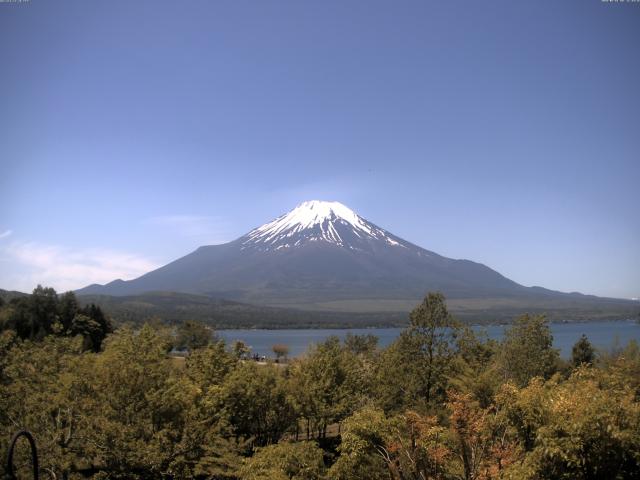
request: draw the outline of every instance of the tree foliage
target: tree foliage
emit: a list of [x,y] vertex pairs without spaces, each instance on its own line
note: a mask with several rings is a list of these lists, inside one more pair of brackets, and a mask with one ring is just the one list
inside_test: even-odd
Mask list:
[[199,348],[205,347],[211,343],[213,339],[213,335],[210,327],[202,323],[194,321],[188,320],[179,325],[175,342],[175,347],[180,350],[185,350],[193,351]]
[[559,354],[557,350],[553,348],[553,337],[549,329],[548,324],[544,316],[533,316],[526,314],[516,319],[513,325],[505,331],[505,336],[500,349],[500,367],[505,379],[511,380],[520,386],[524,386],[534,377],[550,378],[557,369]]
[[332,424],[340,422],[361,405],[370,390],[370,380],[364,358],[355,355],[341,345],[338,337],[331,337],[324,342],[312,347],[305,357],[293,363],[290,373],[291,393],[295,407],[306,424],[307,438],[315,431],[318,437],[326,437],[327,427]]
[[277,367],[270,365],[263,366],[250,362],[246,362],[234,369],[225,380],[217,394],[218,409],[220,418],[228,424],[236,437],[252,441],[255,445],[263,446],[278,442],[286,431],[292,426],[295,418],[295,412],[287,394],[287,390],[285,382]]
[[410,326],[402,332],[399,337],[383,354],[378,369],[377,388],[386,410],[393,411],[409,407],[417,402],[421,403],[424,409],[444,401],[449,379],[455,367],[454,359],[457,354],[456,340],[461,327],[448,312],[443,295],[439,293],[429,293],[421,304],[410,313]]
[[571,359],[572,365],[576,368],[584,364],[590,366],[595,362],[596,356],[595,350],[585,335],[582,335],[581,337],[572,348],[572,355]]
[[0,308],[0,331],[11,330],[21,339],[42,340],[45,336],[53,334],[60,336],[83,336],[83,345],[85,350],[99,351],[105,337],[113,331],[111,321],[98,306],[91,304],[81,308],[73,292],[67,292],[59,297],[53,288],[48,288],[38,285],[30,296],[13,298],[6,304]]
[[[207,342],[198,325],[188,325],[190,352],[186,357],[171,357],[176,332],[150,324],[137,329],[123,327],[106,334],[110,323],[97,307],[81,307],[72,292],[58,297],[51,289],[39,287],[33,296],[8,301],[0,309],[0,450],[5,451],[12,433],[25,428],[35,434],[44,479],[226,479],[369,480],[612,479],[638,478],[640,467],[640,347],[634,342],[598,354],[597,363],[586,338],[578,341],[572,357],[574,368],[558,371],[558,355],[543,317],[521,316],[499,343],[458,325],[448,314],[442,295],[432,294],[412,312],[411,323],[394,344],[381,350],[372,336],[348,336],[343,344],[335,337],[310,348],[306,355],[285,364],[260,363],[245,359],[244,347],[228,347],[207,330]],[[18,449],[17,464],[28,467],[24,450]]]
[[275,344],[272,346],[272,350],[276,356],[276,358],[279,362],[282,358],[286,359],[289,353],[289,348],[287,345],[283,344]]
[[290,443],[285,442],[257,449],[254,455],[245,462],[239,473],[240,477],[244,480],[320,480],[325,478],[326,468],[323,461],[323,450],[314,442],[306,442]]

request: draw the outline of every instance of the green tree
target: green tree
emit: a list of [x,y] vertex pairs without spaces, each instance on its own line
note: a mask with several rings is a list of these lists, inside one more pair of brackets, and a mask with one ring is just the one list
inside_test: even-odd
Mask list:
[[28,310],[28,299],[24,298],[17,299],[14,299],[6,305],[0,310],[0,331],[14,331],[18,338],[25,339],[30,338],[32,330],[32,326],[30,320]]
[[103,352],[97,357],[92,392],[96,407],[96,415],[92,427],[92,441],[85,446],[98,461],[97,468],[115,478],[160,477],[161,472],[167,472],[183,452],[181,448],[183,438],[188,426],[188,410],[197,400],[198,390],[183,377],[177,374],[166,354],[169,342],[167,337],[146,325],[141,330],[136,332],[126,328],[120,329],[108,338]]
[[305,442],[289,443],[283,442],[278,444],[257,449],[256,453],[251,458],[247,459],[240,471],[240,477],[245,480],[324,480],[326,470],[323,459],[323,451],[313,442]]
[[6,443],[17,430],[24,429],[31,431],[37,440],[41,468],[54,478],[65,478],[91,460],[90,454],[83,448],[92,414],[91,407],[92,397],[88,392],[94,357],[87,354],[81,356],[81,340],[49,336],[38,342],[27,341],[16,343],[8,350],[2,375],[3,384],[0,390],[0,419],[2,423],[0,431],[0,444],[6,448]]
[[631,389],[636,392],[637,397],[640,398],[640,344],[633,338],[622,348],[613,352],[603,352],[599,357],[599,362],[608,373],[608,388],[617,388],[626,387]]
[[515,463],[509,469],[510,478],[531,478],[576,479],[580,480],[597,479],[637,478],[640,467],[640,405],[634,391],[626,385],[619,385],[612,377],[612,372],[581,366],[564,383],[557,375],[545,383],[539,376],[522,389],[506,384],[498,398],[498,403],[508,414],[526,451],[523,461]]
[[247,345],[244,341],[240,340],[235,340],[232,345],[232,351],[236,358],[241,359],[245,358],[251,351],[251,347]]
[[83,349],[86,350],[99,351],[103,336],[102,330],[96,321],[86,315],[78,314],[74,317],[70,326],[69,333],[74,336],[79,334],[83,339]]
[[366,374],[362,359],[343,349],[337,337],[330,337],[324,342],[311,347],[306,356],[293,364],[290,371],[290,388],[298,413],[306,422],[307,438],[312,434],[320,438],[325,437],[328,425],[340,422],[363,404],[366,400],[371,389],[369,384],[370,376]]
[[258,365],[252,361],[241,364],[228,375],[219,389],[215,394],[219,418],[230,426],[235,436],[241,439],[252,439],[255,445],[262,446],[278,442],[284,433],[292,427],[295,419],[293,407],[288,398],[286,384],[280,369],[272,365]]
[[454,361],[455,366],[449,376],[450,386],[460,393],[468,393],[478,402],[481,408],[487,408],[492,404],[494,396],[500,385],[500,377],[496,360],[498,348],[497,342],[487,339],[485,333],[476,334],[470,327],[463,327],[457,339],[458,353]]
[[33,291],[29,299],[29,306],[31,321],[31,330],[29,338],[34,339],[41,339],[47,334],[52,333],[54,324],[57,322],[58,318],[57,312],[58,308],[58,299],[56,291],[52,288],[38,285]]
[[576,368],[583,364],[591,366],[595,360],[595,351],[591,344],[585,335],[582,335],[580,339],[576,342],[572,348],[572,365]]
[[372,356],[376,351],[378,344],[378,337],[371,334],[366,334],[360,335],[349,332],[346,336],[344,342],[345,348],[352,353],[356,355],[363,355]]
[[207,326],[199,322],[187,320],[178,327],[176,342],[175,347],[179,349],[185,349],[192,351],[206,346],[211,343],[213,336],[212,330]]
[[339,455],[329,472],[329,478],[337,480],[358,480],[362,479],[379,480],[385,480],[389,478],[388,462],[389,456],[385,454],[387,447],[386,443],[392,431],[392,425],[382,410],[371,406],[365,406],[349,417],[344,421],[340,444],[338,448]]
[[403,480],[444,479],[449,477],[446,467],[452,453],[447,444],[449,440],[448,431],[445,427],[438,424],[437,417],[422,415],[410,410],[388,418],[383,411],[373,407],[365,407],[346,420],[344,426],[343,440],[339,448],[340,456],[330,471],[330,477],[339,480],[353,480],[361,478]]
[[109,318],[107,317],[99,306],[94,304],[90,304],[80,309],[80,313],[92,319],[97,325],[93,336],[90,336],[92,349],[97,353],[100,349],[103,341],[107,335],[113,332],[113,327]]
[[176,367],[172,372],[184,392],[191,392],[191,397],[178,409],[183,419],[182,430],[164,440],[169,442],[166,451],[174,451],[173,455],[167,458],[165,474],[177,479],[186,478],[208,478],[236,480],[238,466],[241,461],[241,455],[248,451],[248,444],[243,440],[234,438],[234,432],[225,420],[221,420],[221,410],[218,396],[224,381],[238,364],[238,359],[231,353],[226,351],[224,342],[219,340],[204,347],[194,350],[185,359],[184,368],[180,364],[173,363]]
[[74,292],[70,291],[60,296],[58,304],[58,317],[61,324],[61,328],[63,332],[71,331],[73,320],[80,310],[80,307]]
[[221,385],[229,373],[236,367],[239,359],[225,350],[225,345],[223,341],[217,341],[207,346],[193,351],[186,359],[186,371],[187,375],[203,392],[207,392],[211,388],[216,388]]
[[410,313],[410,326],[401,333],[399,337],[383,354],[379,365],[377,383],[379,397],[386,410],[398,410],[417,405],[432,406],[445,401],[448,379],[454,368],[453,360],[457,353],[456,340],[460,329],[459,325],[448,312],[443,294],[438,293],[429,293],[420,305]]
[[559,358],[558,350],[553,348],[553,337],[549,329],[548,324],[544,316],[531,316],[526,314],[516,319],[513,325],[505,331],[505,336],[500,348],[500,366],[503,378],[514,381],[518,386],[524,386],[533,378],[537,376],[547,379],[556,372]]
[[72,336],[81,335],[84,339],[84,347],[95,352],[99,351],[103,340],[113,330],[110,320],[97,305],[91,304],[81,309],[73,292],[68,292],[62,295],[59,300],[55,290],[38,285],[31,296],[13,299],[9,305],[4,308],[0,309],[0,330],[10,329],[15,331],[20,338],[24,339],[41,340],[47,335]]
[[15,331],[18,336],[23,339],[40,340],[52,332],[58,323],[58,302],[57,295],[54,289],[50,288],[46,288],[38,285],[30,296],[20,297],[12,299],[0,312],[0,328],[4,330],[10,329]]

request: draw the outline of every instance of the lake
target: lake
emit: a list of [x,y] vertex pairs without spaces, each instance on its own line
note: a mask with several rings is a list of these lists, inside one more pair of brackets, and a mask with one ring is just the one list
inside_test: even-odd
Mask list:
[[[367,328],[365,329],[298,329],[276,330],[221,330],[216,333],[229,344],[235,340],[241,340],[252,347],[252,352],[260,355],[273,356],[271,348],[276,343],[284,344],[289,347],[290,355],[294,357],[303,354],[311,344],[322,342],[333,335],[343,340],[347,333],[358,334],[371,334],[379,337],[379,346],[384,347],[394,341],[403,328]],[[640,325],[631,319],[626,321],[588,322],[584,323],[551,323],[550,327],[554,338],[554,346],[560,349],[561,354],[564,358],[570,357],[572,347],[582,334],[586,335],[591,343],[597,348],[606,349],[611,347],[617,342],[621,345],[626,344],[629,340],[634,339],[640,342]],[[492,325],[490,326],[473,326],[476,332],[485,331],[490,338],[500,340],[507,325]]]

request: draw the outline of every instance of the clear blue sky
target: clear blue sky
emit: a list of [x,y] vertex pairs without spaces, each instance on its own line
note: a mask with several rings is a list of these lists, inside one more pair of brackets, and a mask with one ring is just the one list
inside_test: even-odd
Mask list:
[[26,3],[0,3],[0,288],[31,290],[38,281],[62,290],[121,277],[130,278],[192,251],[199,245],[228,241],[309,199],[339,200],[375,223],[408,240],[443,255],[480,261],[523,284],[618,297],[640,297],[640,3],[605,3],[600,0],[470,1],[254,1],[32,0]]

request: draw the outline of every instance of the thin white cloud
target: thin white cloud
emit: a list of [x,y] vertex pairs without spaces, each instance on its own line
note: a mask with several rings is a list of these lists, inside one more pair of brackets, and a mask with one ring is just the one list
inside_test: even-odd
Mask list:
[[60,291],[76,289],[94,283],[106,283],[119,278],[127,280],[137,277],[158,267],[156,263],[144,257],[130,253],[97,248],[79,249],[30,242],[22,243],[14,242],[0,250],[2,254],[3,268],[7,273],[2,280],[3,284],[14,289],[29,290],[39,284],[51,286]]
[[1,233],[0,234],[0,239],[3,239],[9,237],[14,232],[11,230],[7,230]]

